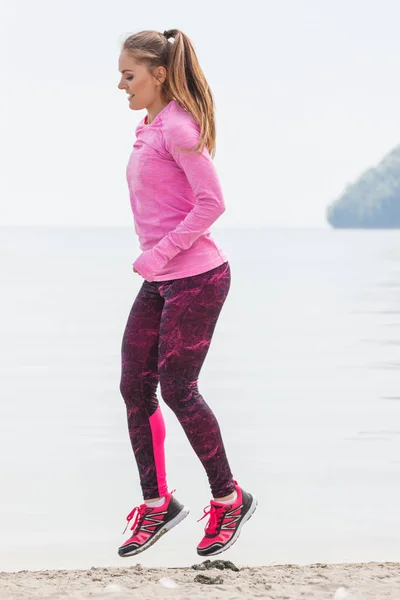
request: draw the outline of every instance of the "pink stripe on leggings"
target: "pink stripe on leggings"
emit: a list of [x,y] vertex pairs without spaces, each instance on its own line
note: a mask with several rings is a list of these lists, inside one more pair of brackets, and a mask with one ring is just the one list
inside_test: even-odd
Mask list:
[[160,497],[164,496],[168,493],[168,489],[166,479],[165,453],[164,449],[164,445],[166,434],[165,424],[161,410],[160,405],[150,418],[149,417],[152,436],[154,457],[156,469],[158,492]]

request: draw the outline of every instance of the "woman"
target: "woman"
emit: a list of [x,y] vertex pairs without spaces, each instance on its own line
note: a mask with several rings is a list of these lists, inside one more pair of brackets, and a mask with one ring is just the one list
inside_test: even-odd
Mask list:
[[229,548],[237,540],[242,526],[256,510],[257,501],[239,486],[232,476],[217,420],[199,392],[197,382],[221,310],[230,288],[230,269],[225,255],[210,236],[208,229],[225,210],[221,187],[212,160],[215,150],[214,100],[189,38],[178,29],[163,32],[145,31],[129,36],[124,42],[119,59],[121,79],[118,87],[128,94],[129,107],[133,110],[147,110],[147,115],[136,128],[136,139],[127,169],[127,178],[133,215],[142,253],[133,264],[133,269],[144,281],[130,313],[123,339],[121,390],[127,409],[129,433],[139,472],[144,501],[127,516],[128,524],[135,516],[131,536],[119,549],[119,556],[132,556],[146,549],[186,517],[189,511],[174,498],[167,488],[164,450],[165,426],[155,391],[159,383],[163,400],[173,410],[207,473],[213,498],[205,515],[209,516],[204,536],[196,549],[201,556],[215,555]]

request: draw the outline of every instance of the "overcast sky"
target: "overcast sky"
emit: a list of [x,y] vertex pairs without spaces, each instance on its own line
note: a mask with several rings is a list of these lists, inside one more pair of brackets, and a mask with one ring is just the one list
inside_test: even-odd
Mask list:
[[125,93],[117,89],[120,42],[130,33],[146,29],[182,28],[191,38],[214,94],[217,108],[217,154],[215,159],[228,205],[220,224],[226,226],[325,226],[325,206],[366,168],[375,164],[400,141],[400,67],[400,0],[250,0],[236,3],[231,0],[155,0],[151,2],[124,0],[0,0],[0,162],[0,224],[132,225],[125,171],[137,124],[146,112],[129,111]]

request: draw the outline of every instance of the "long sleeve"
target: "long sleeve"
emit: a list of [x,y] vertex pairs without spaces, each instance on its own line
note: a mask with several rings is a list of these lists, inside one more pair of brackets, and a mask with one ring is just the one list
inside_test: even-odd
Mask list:
[[209,153],[206,148],[201,152],[185,151],[180,148],[191,148],[196,145],[199,139],[199,128],[195,122],[188,119],[184,123],[171,125],[163,132],[165,148],[172,156],[180,168],[184,172],[196,198],[196,202],[192,209],[178,226],[163,237],[153,248],[142,253],[133,266],[146,280],[151,281],[156,273],[181,251],[188,250],[194,243],[218,218],[224,212],[225,208],[222,190],[217,173]]

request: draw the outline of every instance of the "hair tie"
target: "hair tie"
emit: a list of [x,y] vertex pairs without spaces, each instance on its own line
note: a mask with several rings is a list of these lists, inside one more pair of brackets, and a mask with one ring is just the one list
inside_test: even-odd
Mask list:
[[163,33],[163,37],[164,35],[167,39],[167,40],[171,37],[169,32],[168,31],[164,31]]

